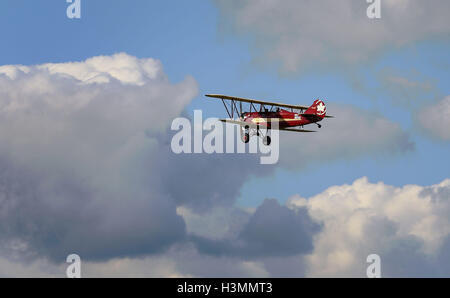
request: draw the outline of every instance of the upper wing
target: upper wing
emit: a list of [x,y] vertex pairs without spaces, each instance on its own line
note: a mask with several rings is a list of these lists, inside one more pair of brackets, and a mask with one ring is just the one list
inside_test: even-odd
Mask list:
[[[246,126],[250,128],[258,128],[258,125],[242,121],[229,119],[220,119],[220,121],[225,123],[236,124],[242,126]],[[288,131],[295,132],[303,132],[307,133],[312,132],[317,132],[315,131],[307,130],[292,128],[279,128],[278,130]]]
[[259,104],[271,106],[275,106],[287,108],[298,109],[302,110],[306,110],[310,107],[297,105],[292,105],[279,103],[262,101],[258,100],[242,98],[223,95],[213,94],[208,94],[204,96],[206,96],[212,98],[216,98],[224,100],[233,100],[242,102]]

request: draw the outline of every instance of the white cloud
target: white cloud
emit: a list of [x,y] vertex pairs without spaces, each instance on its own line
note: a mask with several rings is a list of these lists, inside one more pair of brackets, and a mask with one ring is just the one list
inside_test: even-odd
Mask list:
[[262,1],[246,0],[216,0],[221,13],[223,23],[230,22],[237,34],[254,36],[254,46],[258,61],[265,63],[280,62],[282,72],[296,72],[305,68],[319,66],[353,65],[357,63],[364,62],[377,55],[385,49],[391,49],[427,39],[442,36],[447,36],[450,32],[450,23],[447,14],[450,8],[450,3],[445,0],[436,0],[429,2],[418,0],[382,0],[382,18],[378,20],[372,20],[367,17],[366,12],[369,5],[366,1],[344,0],[338,1],[330,0],[310,1],[288,0],[281,1],[271,0]]
[[76,79],[86,84],[99,83],[108,83],[113,79],[117,80],[123,83],[141,86],[150,81],[166,77],[163,71],[161,62],[151,58],[140,59],[123,53],[119,53],[111,56],[98,56],[90,58],[82,62],[50,63],[31,67],[20,65],[10,65],[0,66],[0,75],[3,74],[14,80],[21,73],[27,74],[36,70],[50,74],[58,74]]
[[393,187],[382,183],[372,184],[365,177],[357,180],[351,185],[334,186],[313,197],[306,199],[297,195],[290,198],[288,205],[292,207],[307,207],[312,218],[323,223],[323,230],[315,236],[314,252],[306,258],[309,276],[365,276],[366,258],[371,253],[380,254],[384,276],[422,276],[439,275],[450,269],[450,259],[439,262],[435,262],[448,244],[450,232],[450,221],[447,216],[450,209],[450,180],[448,179],[439,184],[426,187],[414,185],[407,185],[403,187]]
[[439,139],[445,140],[446,141],[450,140],[450,96],[447,96],[440,101],[434,104],[423,107],[420,111],[416,112],[415,117],[416,121],[427,134]]

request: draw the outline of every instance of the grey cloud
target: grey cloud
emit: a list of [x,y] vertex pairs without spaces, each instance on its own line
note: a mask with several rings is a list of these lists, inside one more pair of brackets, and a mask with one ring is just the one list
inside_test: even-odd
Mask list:
[[450,32],[450,22],[446,13],[450,8],[449,2],[445,0],[436,0],[431,3],[418,0],[406,0],[402,1],[390,0],[382,1],[382,18],[378,20],[370,20],[366,14],[369,4],[364,1],[347,0],[337,1],[330,0],[310,1],[286,0],[281,2],[273,0],[268,1],[234,0],[215,0],[221,14],[221,28],[242,36],[251,36],[255,59],[259,64],[270,65],[276,62],[282,73],[294,73],[305,70],[335,67],[344,68],[369,61],[387,49],[393,49],[423,40],[448,36]]
[[266,199],[251,216],[236,237],[227,239],[214,240],[197,236],[190,236],[196,244],[200,252],[213,255],[236,256],[251,258],[255,258],[273,256],[290,256],[300,254],[306,254],[312,251],[313,247],[312,242],[312,238],[314,234],[320,231],[320,226],[317,222],[312,221],[306,209],[293,210],[281,205],[274,199]]
[[437,86],[437,80],[426,76],[415,69],[410,69],[406,71],[402,71],[398,69],[385,67],[380,70],[375,72],[373,79],[368,79],[364,71],[353,71],[347,74],[354,90],[375,101],[378,100],[387,99],[395,106],[412,111],[416,111],[425,105],[431,103],[441,96]]
[[439,140],[446,141],[450,141],[450,130],[447,128],[450,127],[450,96],[446,96],[441,100],[435,103],[431,104],[425,105],[419,110],[414,114],[415,123],[424,134],[429,137]]
[[284,167],[293,169],[298,168],[303,168],[312,164],[322,163],[338,159],[351,159],[369,155],[374,156],[392,155],[399,154],[414,150],[415,146],[408,133],[404,131],[399,125],[381,116],[368,111],[347,105],[335,106],[337,105],[328,105],[327,112],[337,118],[326,119],[322,122],[323,128],[319,129],[317,133],[300,135],[289,133],[282,133],[280,136],[280,164]]
[[[365,241],[364,246],[361,246],[361,251],[355,254],[363,257],[375,253],[379,255],[381,260],[382,277],[427,277],[434,276],[433,267],[428,257],[422,250],[424,241],[414,235],[399,236],[399,225],[383,216],[373,216],[364,227],[364,234],[367,235]],[[360,272],[359,276],[364,276],[368,263],[361,262]]]
[[182,216],[185,221],[188,233],[194,235],[211,239],[231,238],[236,236],[249,219],[249,212],[238,207],[232,206],[220,206],[218,207],[212,208],[206,212],[197,212],[185,207],[181,207],[177,208],[177,212]]
[[442,277],[446,277],[446,278],[450,277],[450,237],[447,237],[443,243],[442,247],[440,249],[439,253],[437,257],[434,261],[437,266],[433,267],[434,270],[436,275]]
[[445,205],[449,203],[450,199],[450,185],[443,185],[445,186],[433,187],[426,187],[421,191],[420,196],[424,198],[429,197],[430,197],[432,201],[436,204],[438,204]]
[[262,259],[261,262],[263,263],[266,270],[270,275],[270,277],[277,278],[304,278],[306,273],[307,265],[305,261],[304,255],[300,254],[298,255],[278,257],[267,257]]
[[[427,278],[434,277],[448,277],[450,273],[450,260],[448,252],[450,241],[450,237],[445,238],[439,250],[434,255],[424,252],[424,247],[425,241],[414,235],[399,235],[399,225],[391,221],[386,218],[374,217],[364,229],[366,235],[370,235],[360,255],[364,256],[373,253],[378,253],[381,259],[383,277]],[[364,264],[361,268],[363,276],[368,264]]]
[[192,208],[197,212],[204,212],[213,206],[228,206],[232,205],[239,194],[240,186],[253,175],[267,175],[273,172],[274,166],[259,165],[259,156],[246,154],[240,155],[235,154],[205,155],[206,154],[184,156],[182,155],[176,156],[171,155],[166,159],[161,160],[161,182],[163,187],[167,189],[169,195],[174,198],[177,204]]
[[416,108],[423,104],[432,100],[438,96],[438,90],[437,92],[436,82],[428,78],[426,78],[416,72],[410,72],[407,76],[391,69],[386,68],[378,73],[377,78],[380,85],[377,89],[370,92],[373,94],[387,94],[393,104],[398,105],[404,108],[406,107],[411,109]]

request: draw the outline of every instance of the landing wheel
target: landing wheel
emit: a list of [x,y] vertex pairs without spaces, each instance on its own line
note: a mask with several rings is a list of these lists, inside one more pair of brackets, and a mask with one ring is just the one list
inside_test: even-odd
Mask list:
[[245,143],[249,143],[250,139],[250,137],[249,133],[245,133],[242,137],[242,141]]
[[271,144],[271,140],[270,136],[267,136],[263,138],[263,144],[267,146],[269,146]]
[[322,128],[322,125],[318,124],[318,127],[319,129]]

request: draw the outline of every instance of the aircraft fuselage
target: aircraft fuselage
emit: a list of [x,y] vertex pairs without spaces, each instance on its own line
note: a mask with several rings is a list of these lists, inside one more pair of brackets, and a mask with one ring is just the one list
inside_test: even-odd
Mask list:
[[292,127],[302,126],[319,122],[324,118],[317,115],[311,114],[304,114],[292,112],[282,109],[278,111],[256,112],[244,113],[242,119],[243,121],[253,125],[258,125],[262,128],[266,128],[270,129],[273,122],[278,122],[279,128],[283,128]]

